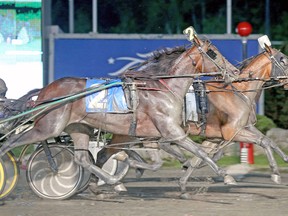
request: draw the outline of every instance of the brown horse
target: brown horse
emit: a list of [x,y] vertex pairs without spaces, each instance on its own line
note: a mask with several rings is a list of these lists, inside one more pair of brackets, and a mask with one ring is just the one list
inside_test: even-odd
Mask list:
[[[262,90],[263,84],[267,81],[274,79],[278,80],[281,76],[286,82],[288,63],[287,56],[280,52],[270,47],[266,47],[265,52],[245,61],[241,66],[241,72],[239,79],[229,85],[215,80],[205,81],[206,87],[206,91],[208,92],[209,108],[207,115],[207,122],[204,135],[214,141],[218,138],[222,143],[215,148],[217,149],[212,149],[213,154],[215,154],[232,141],[247,142],[256,144],[261,146],[265,149],[272,171],[272,180],[277,183],[280,183],[280,177],[277,165],[272,153],[272,149],[282,157],[284,161],[288,162],[288,157],[274,142],[264,135],[254,126],[256,119],[256,102]],[[158,159],[158,163],[151,164],[147,164],[140,158],[135,157],[135,152],[133,157],[139,161],[130,160],[131,167],[146,169],[156,170],[160,168],[162,164]],[[99,153],[97,163],[100,167],[110,154],[114,154],[117,150],[112,148],[104,148]],[[180,184],[183,191],[185,191],[185,186],[188,179],[195,167],[201,163],[200,159],[190,165],[186,174],[180,180]],[[185,130],[192,135],[200,135],[202,129],[199,125],[193,122],[188,122]],[[181,162],[185,162],[185,158],[181,153],[177,152],[168,145],[159,145],[160,148],[170,153],[178,158]],[[136,141],[133,138],[117,135],[113,137],[111,144]],[[211,146],[205,146],[208,152],[211,150]],[[204,144],[209,144],[209,142],[204,142]]]
[[[159,55],[149,60],[147,65],[142,72],[130,72],[130,77],[137,76],[141,74],[147,78],[145,80],[135,78],[133,82],[136,86],[138,101],[138,105],[134,112],[122,113],[86,113],[85,98],[75,99],[49,107],[46,111],[35,119],[33,128],[20,134],[11,136],[0,148],[0,155],[2,156],[8,151],[18,146],[41,141],[46,140],[51,137],[58,137],[62,131],[68,132],[74,141],[75,155],[75,162],[80,165],[104,181],[109,184],[116,184],[123,176],[120,175],[112,176],[93,164],[90,160],[88,152],[89,137],[94,127],[115,134],[121,134],[128,135],[132,120],[137,120],[134,132],[136,136],[143,137],[157,137],[160,142],[173,142],[206,161],[209,165],[218,175],[223,176],[227,183],[234,183],[233,179],[228,176],[224,170],[220,169],[212,159],[187,136],[181,125],[182,119],[181,117],[184,97],[193,80],[192,75],[196,73],[219,72],[228,76],[232,74],[240,72],[222,56],[215,46],[208,41],[203,41],[195,36],[193,46],[188,49],[174,49],[168,52],[160,52]],[[78,78],[63,78],[53,82],[41,90],[36,103],[40,105],[43,101],[52,100],[79,92],[85,90],[86,79]],[[163,79],[159,79],[160,74]],[[127,84],[124,80],[123,84]]]
[[[209,138],[222,138],[226,141],[212,151],[215,154],[232,141],[251,143],[261,146],[265,150],[272,172],[271,178],[276,183],[281,183],[281,180],[278,167],[273,155],[273,150],[286,162],[288,162],[288,156],[270,139],[262,133],[255,127],[256,119],[256,103],[262,91],[265,82],[273,80],[279,80],[286,90],[288,81],[288,57],[281,52],[266,45],[264,52],[250,59],[246,60],[240,68],[241,72],[239,76],[239,80],[227,86],[222,83],[206,82],[206,88],[209,93],[208,96],[210,104],[210,109],[207,115],[207,126],[205,132],[205,136]],[[184,191],[186,183],[194,169],[191,165],[185,174],[180,180],[180,184]],[[199,129],[194,123],[189,123],[188,132],[193,135],[199,135]],[[193,163],[200,164],[200,159]]]

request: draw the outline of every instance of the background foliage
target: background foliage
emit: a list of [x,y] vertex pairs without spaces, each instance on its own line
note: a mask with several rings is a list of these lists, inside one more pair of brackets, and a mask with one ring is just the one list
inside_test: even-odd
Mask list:
[[[192,24],[199,34],[226,34],[226,0],[127,0],[98,0],[98,33],[143,33],[147,34],[151,33],[164,34],[181,34],[183,29]],[[244,21],[248,21],[253,25],[253,34],[269,34],[270,40],[280,40],[285,42],[281,48],[284,53],[288,54],[288,47],[286,41],[288,38],[288,8],[286,0],[270,1],[270,28],[265,29],[265,0],[252,1],[250,0],[232,0],[232,29],[234,30],[239,22]],[[280,127],[288,129],[288,103],[286,100],[288,93],[281,88],[273,88],[275,89],[265,90],[265,114],[269,117]],[[74,0],[75,8],[75,33],[87,33],[92,31],[92,0]],[[68,32],[68,0],[52,0],[52,21],[54,25],[59,25],[64,32]]]

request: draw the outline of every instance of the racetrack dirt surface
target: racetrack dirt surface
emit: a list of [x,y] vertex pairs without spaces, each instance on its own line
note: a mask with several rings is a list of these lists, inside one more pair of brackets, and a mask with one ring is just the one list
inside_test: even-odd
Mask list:
[[[228,186],[224,185],[222,179],[218,177],[208,167],[198,170],[190,180],[188,186],[188,191],[192,198],[185,200],[180,198],[180,191],[178,185],[178,179],[183,174],[181,170],[175,169],[162,169],[156,172],[146,171],[140,180],[135,178],[134,170],[130,170],[123,182],[129,191],[118,193],[112,193],[112,188],[107,186],[100,187],[96,190],[100,193],[96,195],[88,189],[82,193],[74,196],[68,200],[44,200],[35,196],[25,181],[25,170],[21,170],[21,175],[17,187],[9,197],[4,201],[4,205],[0,206],[0,216],[65,216],[87,216],[91,215],[95,216],[99,215],[104,216],[166,216],[239,216],[280,216],[288,215],[288,173],[282,173],[282,185],[275,185],[270,179],[270,175],[268,170],[263,172],[252,170],[245,174],[234,174],[239,185],[233,186]],[[209,180],[205,177],[213,177]]]

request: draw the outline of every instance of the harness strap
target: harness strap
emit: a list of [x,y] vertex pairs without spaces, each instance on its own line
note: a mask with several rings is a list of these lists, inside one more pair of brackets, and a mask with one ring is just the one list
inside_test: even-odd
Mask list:
[[167,91],[169,90],[165,90],[158,88],[154,88],[142,87],[138,87],[138,89],[145,90],[158,91]]
[[174,96],[180,98],[178,99],[182,100],[180,96],[176,94],[175,93],[168,85],[163,79],[159,79],[159,82],[164,86],[166,87],[164,88],[167,88],[169,92],[173,94]]
[[133,113],[132,114],[132,118],[130,126],[128,133],[128,135],[132,136],[136,136],[137,120],[137,112],[136,114],[137,106],[136,96],[137,92],[136,93],[137,89],[137,88],[135,83],[132,83],[131,89],[130,92],[131,90],[132,104],[132,109]]
[[88,149],[74,149],[74,151],[83,151],[90,152]]

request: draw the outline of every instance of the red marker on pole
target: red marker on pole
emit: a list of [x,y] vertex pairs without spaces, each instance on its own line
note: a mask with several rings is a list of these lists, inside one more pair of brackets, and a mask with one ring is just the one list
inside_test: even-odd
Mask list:
[[253,29],[252,30],[252,25],[248,22],[240,22],[237,26],[236,31],[242,38],[242,56],[243,60],[247,58],[247,37],[251,34]]
[[[237,26],[236,31],[242,38],[242,56],[243,60],[247,58],[247,37],[251,34],[253,29],[251,24],[248,22],[240,22]],[[252,143],[248,143],[240,142],[240,157],[241,163],[255,164],[254,163],[254,154],[253,145]]]
[[236,31],[241,37],[245,37],[249,36],[252,32],[253,29],[251,24],[248,22],[240,22],[237,26]]

